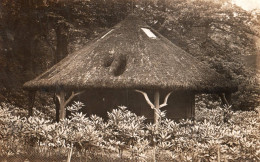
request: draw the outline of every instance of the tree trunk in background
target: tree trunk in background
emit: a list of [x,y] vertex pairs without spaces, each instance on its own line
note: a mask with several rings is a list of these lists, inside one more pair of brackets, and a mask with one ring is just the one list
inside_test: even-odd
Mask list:
[[55,63],[59,62],[61,60],[68,55],[68,37],[66,31],[66,27],[65,27],[61,25],[60,25],[55,29],[56,33],[57,42],[56,46],[56,50]]

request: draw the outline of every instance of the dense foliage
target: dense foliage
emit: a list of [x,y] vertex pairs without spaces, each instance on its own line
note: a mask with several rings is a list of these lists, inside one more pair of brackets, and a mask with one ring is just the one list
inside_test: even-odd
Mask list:
[[69,119],[66,119],[58,123],[49,120],[47,116],[36,111],[34,116],[28,118],[17,115],[17,113],[24,116],[24,112],[17,112],[14,106],[3,103],[0,108],[0,143],[1,147],[0,154],[1,158],[9,159],[14,158],[19,159],[33,159],[54,160],[59,161],[68,157],[72,157],[72,161],[85,160],[95,161],[102,160],[108,160],[127,161],[135,159],[139,161],[152,160],[152,156],[159,161],[169,160],[180,161],[214,161],[218,160],[225,161],[259,161],[260,153],[260,111],[233,112],[227,108],[218,108],[210,110],[204,107],[199,107],[196,111],[196,118],[194,121],[190,120],[183,120],[176,122],[165,118],[165,112],[161,112],[161,118],[158,129],[155,129],[155,125],[145,122],[145,118],[136,115],[122,106],[109,112],[107,121],[94,115],[87,117],[78,111],[85,105],[79,102],[75,102],[72,106],[68,108],[72,113]]
[[[213,68],[239,84],[239,91],[234,97],[235,99],[234,108],[243,109],[252,109],[257,106],[259,94],[259,84],[256,79],[260,76],[255,76],[255,71],[247,68],[242,64],[241,56],[246,55],[255,55],[257,51],[255,42],[258,38],[259,34],[259,12],[250,13],[230,3],[230,0],[223,0],[219,1],[211,0],[110,0],[75,0],[71,1],[57,0],[39,0],[35,1],[29,0],[2,0],[0,6],[0,89],[0,101],[7,101],[21,107],[26,107],[26,94],[21,89],[22,84],[38,75],[59,61],[67,55],[85,45],[99,34],[124,19],[126,15],[134,11],[140,15],[149,25],[156,29],[163,35],[176,44],[200,60],[207,63]],[[37,96],[37,104],[45,103],[48,97],[44,96]]]

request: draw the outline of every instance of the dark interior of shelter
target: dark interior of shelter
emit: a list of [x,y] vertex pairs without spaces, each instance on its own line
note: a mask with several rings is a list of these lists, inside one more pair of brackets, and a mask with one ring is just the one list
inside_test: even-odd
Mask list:
[[[88,90],[83,94],[79,96],[74,99],[76,101],[80,100],[85,105],[82,111],[88,115],[95,114],[104,118],[107,119],[107,112],[111,111],[121,105],[127,107],[127,109],[141,116],[142,115],[146,117],[147,121],[153,121],[154,115],[154,111],[148,104],[142,94],[136,92],[132,89],[116,89],[118,90],[112,89],[91,89],[93,90]],[[190,118],[194,117],[195,98],[195,94],[191,92],[185,91],[174,91],[169,98],[167,103],[168,103],[166,107],[161,108],[162,112],[166,110],[166,118],[177,120],[185,118]],[[147,92],[148,96],[152,103],[154,103],[154,95],[153,90],[144,90]],[[160,102],[162,103],[165,97],[169,91],[161,90],[160,93]]]

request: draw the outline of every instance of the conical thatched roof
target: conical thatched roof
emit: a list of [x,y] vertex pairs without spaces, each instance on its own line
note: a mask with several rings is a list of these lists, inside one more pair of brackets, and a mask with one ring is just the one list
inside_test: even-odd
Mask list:
[[94,40],[87,45],[82,49],[66,57],[57,64],[36,78],[24,84],[25,88],[31,89],[46,88],[51,90],[57,86],[65,88],[75,89],[98,88],[144,88],[171,89],[175,90],[180,89],[207,92],[231,91],[235,88],[223,77],[171,42],[156,31],[152,29],[136,16],[130,15],[123,21],[114,27],[105,34]]

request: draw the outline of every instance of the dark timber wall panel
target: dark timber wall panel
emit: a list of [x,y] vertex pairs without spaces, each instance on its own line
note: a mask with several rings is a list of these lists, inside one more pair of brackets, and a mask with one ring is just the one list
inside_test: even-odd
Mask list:
[[[84,102],[85,106],[83,110],[88,115],[92,114],[96,114],[99,116],[106,118],[107,116],[107,111],[111,111],[112,109],[116,108],[121,105],[127,106],[127,108],[138,115],[144,115],[150,122],[153,118],[153,111],[150,107],[145,100],[143,95],[132,90],[109,90],[88,90],[85,94],[80,96],[77,100]],[[195,95],[191,93],[185,92],[173,92],[168,100],[168,105],[160,110],[166,110],[166,114],[167,118],[175,119],[188,118],[193,117],[194,115]],[[160,91],[160,105],[164,101],[164,97],[168,92],[164,91]],[[151,101],[153,102],[153,91],[146,91]]]
[[174,93],[174,91],[171,97],[170,97],[168,102],[168,106],[166,107],[165,108],[167,112],[166,116],[169,118],[173,119],[177,119],[190,118],[194,117],[195,113],[195,95],[191,93],[185,92],[178,92]]

